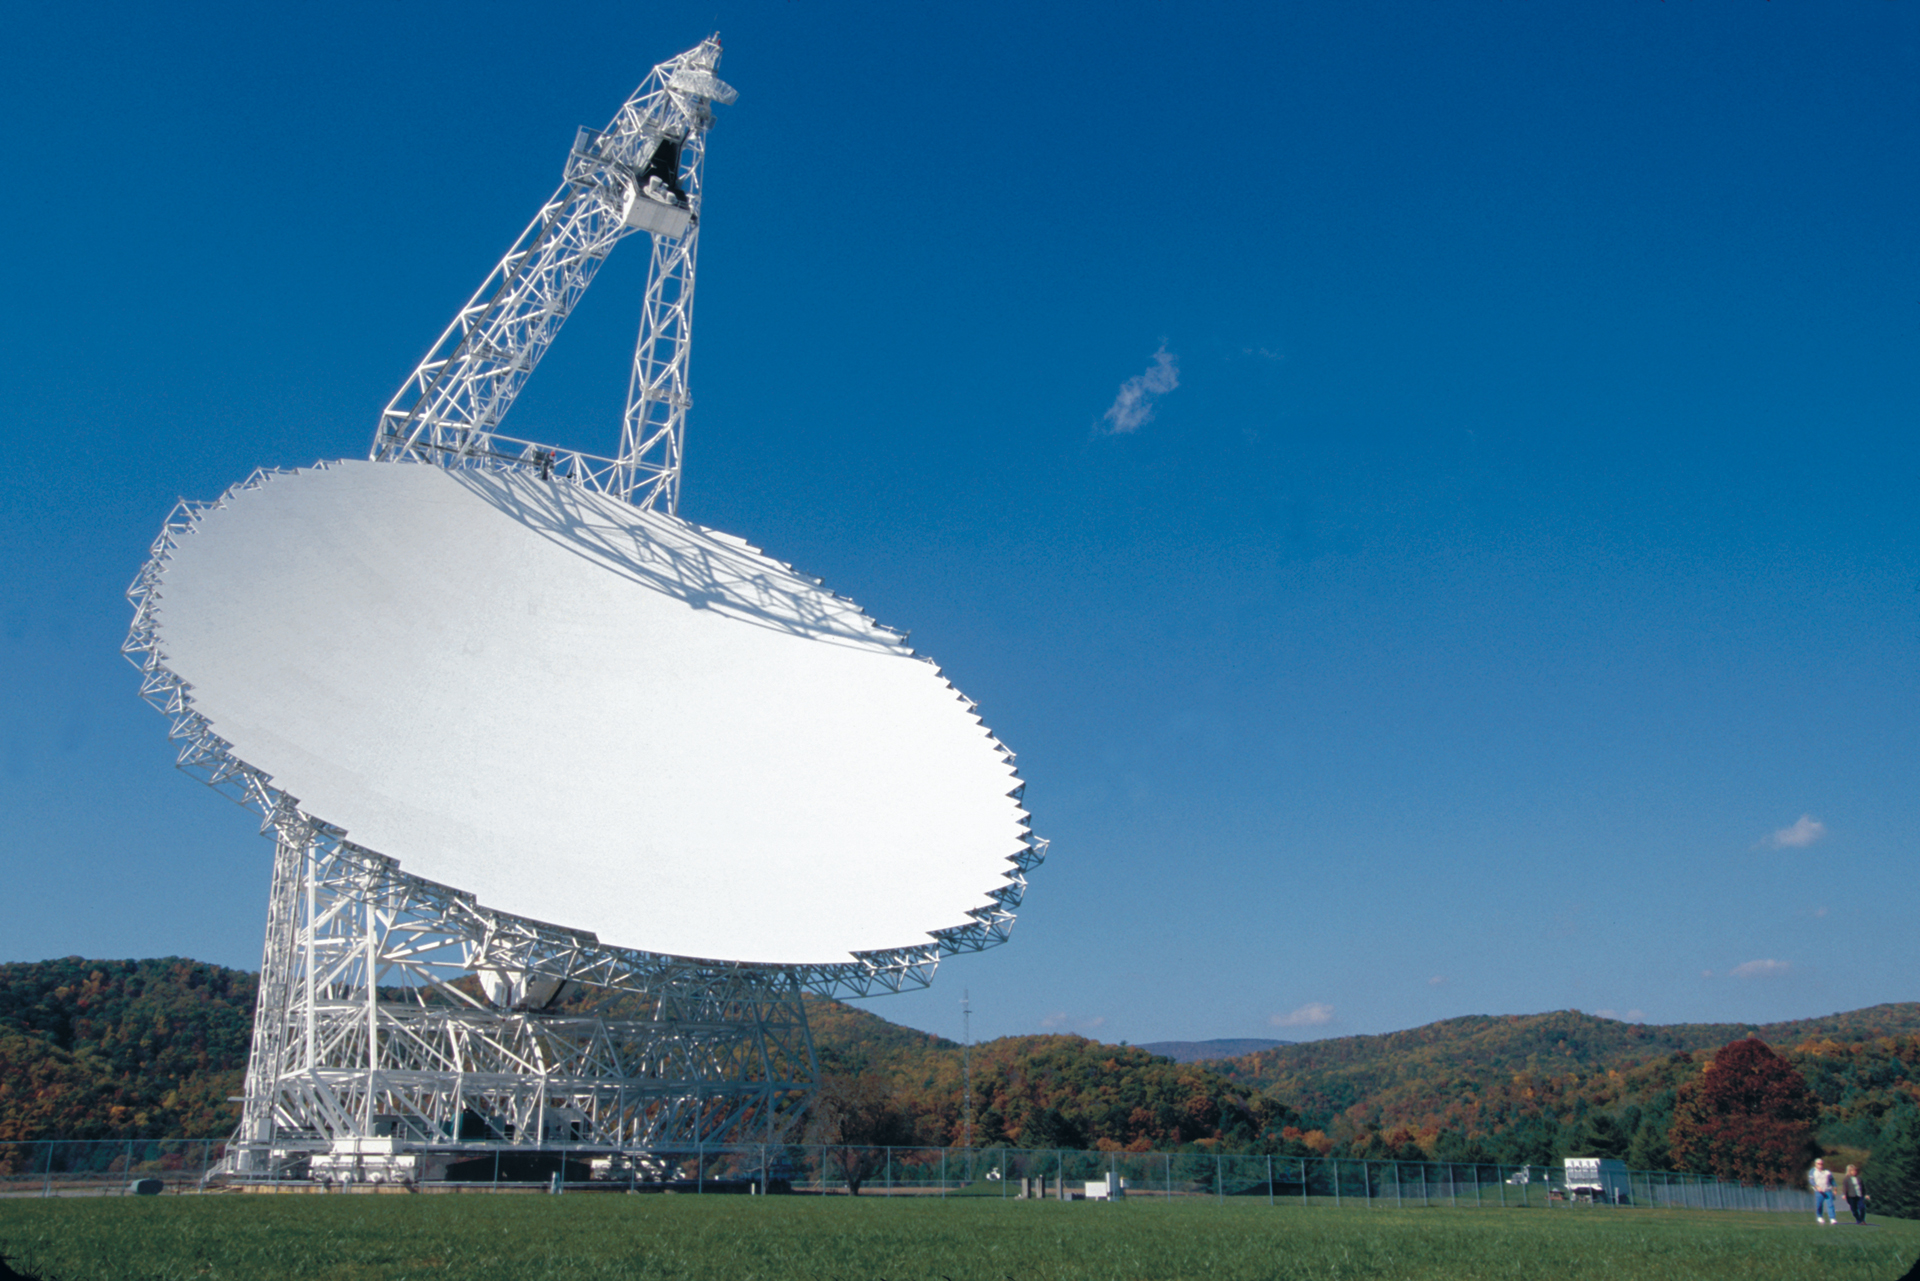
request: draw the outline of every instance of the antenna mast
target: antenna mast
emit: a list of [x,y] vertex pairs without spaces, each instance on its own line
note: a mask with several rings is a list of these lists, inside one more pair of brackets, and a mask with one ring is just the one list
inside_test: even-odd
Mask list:
[[971,1149],[973,1134],[973,1113],[970,1066],[971,1052],[970,1013],[970,994],[967,989],[963,989],[962,1007],[963,1019],[963,1095],[964,1099],[963,1148]]

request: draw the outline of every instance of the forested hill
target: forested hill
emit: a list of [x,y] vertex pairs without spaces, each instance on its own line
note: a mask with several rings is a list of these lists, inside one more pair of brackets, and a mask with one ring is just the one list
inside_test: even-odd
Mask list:
[[[1768,1025],[1636,1025],[1575,1013],[1453,1019],[1399,1033],[1276,1046],[1229,1060],[1190,1063],[1073,1036],[1010,1037],[971,1048],[975,1143],[1029,1146],[1160,1148],[1190,1144],[1295,1153],[1541,1162],[1569,1152],[1620,1156],[1660,1169],[1675,1092],[1724,1044],[1753,1032],[1801,1071],[1822,1106],[1818,1139],[1838,1153],[1870,1150],[1889,1112],[1920,1102],[1920,1002]],[[68,959],[0,966],[0,1143],[48,1137],[225,1136],[235,1124],[250,1025],[255,976],[187,960],[99,961]],[[950,1144],[964,1134],[961,1045],[889,1022],[875,1008],[809,999],[811,1029],[822,1073],[887,1099],[889,1143]],[[615,1017],[641,1014],[632,997],[616,997],[606,1007]]]
[[210,1136],[228,1133],[238,1118],[226,1097],[241,1092],[256,976],[179,958],[101,961],[76,958],[0,966],[0,1141],[53,1137]]
[[1137,1048],[1184,1063],[1210,1063],[1251,1054],[1275,1047],[1294,1044],[1283,1040],[1258,1038],[1226,1038],[1203,1041],[1170,1041],[1143,1043]]
[[1894,1003],[1812,1019],[1766,1024],[1635,1025],[1569,1011],[1526,1016],[1456,1018],[1389,1035],[1340,1038],[1273,1049],[1210,1065],[1225,1076],[1297,1110],[1308,1147],[1357,1156],[1440,1156],[1461,1160],[1542,1161],[1574,1150],[1623,1158],[1641,1168],[1666,1168],[1666,1133],[1677,1090],[1723,1045],[1751,1034],[1775,1047],[1803,1076],[1822,1107],[1817,1138],[1833,1152],[1861,1158],[1875,1145],[1888,1112],[1920,1103],[1920,1003]]
[[1850,1042],[1920,1034],[1920,1002],[1887,1004],[1816,1018],[1769,1024],[1636,1024],[1569,1011],[1532,1015],[1459,1017],[1385,1035],[1353,1036],[1280,1046],[1209,1065],[1222,1074],[1257,1088],[1276,1088],[1311,1109],[1338,1109],[1409,1086],[1466,1078],[1492,1079],[1520,1073],[1549,1076],[1622,1070],[1677,1053],[1709,1051],[1750,1034],[1782,1049],[1816,1041]]

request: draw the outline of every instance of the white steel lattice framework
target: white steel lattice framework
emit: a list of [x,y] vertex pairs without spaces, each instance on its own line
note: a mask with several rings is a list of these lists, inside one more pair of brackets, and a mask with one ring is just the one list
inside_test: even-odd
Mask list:
[[[193,708],[187,686],[167,668],[158,637],[159,590],[172,550],[204,514],[272,477],[260,471],[214,503],[183,502],[171,513],[130,596],[136,617],[123,651],[143,671],[142,697],[171,718],[180,767],[262,814],[277,850],[243,1115],[229,1167],[242,1177],[443,1178],[485,1160],[578,1160],[665,1178],[706,1145],[786,1141],[811,1098],[817,1077],[802,993],[852,998],[927,985],[942,957],[1004,943],[1046,841],[1031,835],[989,904],[923,943],[807,966],[769,966],[687,958],[607,946],[590,933],[519,918],[478,904],[472,895],[404,873],[393,859],[354,844],[241,759]],[[373,459],[490,471],[526,470],[673,513],[678,502],[704,138],[715,104],[736,97],[713,73],[721,51],[716,37],[655,68],[605,131],[581,130],[568,159],[565,181],[380,415]],[[505,437],[495,429],[613,245],[635,230],[649,231],[654,246],[618,459]],[[564,993],[597,988],[609,1008],[590,1013]]]
[[[712,105],[733,102],[737,93],[714,75],[722,47],[716,36],[656,67],[604,130],[580,129],[566,163],[562,183],[382,412],[371,455],[376,460],[429,461],[445,466],[483,466],[500,461],[524,462],[616,495],[639,506],[677,512],[685,420],[689,407],[688,372],[705,135],[713,122]],[[652,258],[617,459],[605,459],[506,437],[495,430],[615,244],[635,231],[651,232]]]

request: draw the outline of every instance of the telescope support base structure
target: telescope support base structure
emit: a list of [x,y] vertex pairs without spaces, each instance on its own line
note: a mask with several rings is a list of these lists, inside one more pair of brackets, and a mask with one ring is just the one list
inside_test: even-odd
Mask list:
[[[818,1078],[798,973],[790,969],[684,962],[637,974],[632,967],[600,964],[589,940],[574,950],[552,948],[553,931],[532,927],[521,937],[459,893],[402,874],[390,860],[352,845],[288,804],[270,816],[277,856],[242,1119],[227,1165],[236,1177],[414,1181],[485,1176],[484,1162],[526,1172],[543,1160],[557,1169],[629,1170],[663,1178],[707,1145],[787,1142],[811,1099]],[[498,1008],[482,996],[484,979],[495,992],[552,997],[561,980],[606,987],[610,1009],[587,1014],[562,995],[557,1008]]]

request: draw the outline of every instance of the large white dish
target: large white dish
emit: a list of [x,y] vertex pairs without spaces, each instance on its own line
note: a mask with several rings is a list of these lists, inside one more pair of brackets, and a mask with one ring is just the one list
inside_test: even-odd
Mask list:
[[214,732],[304,809],[418,876],[471,892],[485,907],[596,934],[603,943],[682,956],[780,964],[842,963],[850,954],[924,945],[930,933],[962,926],[1004,886],[1029,837],[1011,759],[938,670],[852,604],[737,539],[560,482],[397,463],[341,462],[234,491],[177,540],[158,581],[157,651]]

